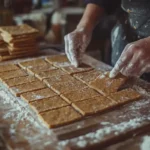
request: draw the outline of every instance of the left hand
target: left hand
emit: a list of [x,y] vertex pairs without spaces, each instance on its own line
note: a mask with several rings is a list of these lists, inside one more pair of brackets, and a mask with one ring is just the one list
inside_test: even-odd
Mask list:
[[148,72],[150,71],[150,37],[146,38],[145,38],[132,43],[128,44],[123,51],[119,59],[114,67],[110,73],[110,78],[111,78],[115,77],[120,71],[123,75],[128,76],[141,76],[143,73]]

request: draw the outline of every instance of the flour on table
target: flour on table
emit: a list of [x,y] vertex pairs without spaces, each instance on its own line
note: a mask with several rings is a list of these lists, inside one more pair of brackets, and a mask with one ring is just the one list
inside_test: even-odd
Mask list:
[[150,150],[150,136],[145,136],[143,139],[143,141],[141,145],[141,150]]

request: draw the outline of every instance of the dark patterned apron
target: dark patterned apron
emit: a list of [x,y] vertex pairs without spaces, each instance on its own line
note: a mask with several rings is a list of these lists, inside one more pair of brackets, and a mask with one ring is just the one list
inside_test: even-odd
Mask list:
[[113,67],[120,56],[124,48],[127,44],[140,39],[150,36],[150,0],[122,0],[121,5],[122,10],[118,10],[117,14],[118,18],[118,22],[114,28],[113,28],[111,36],[111,41],[112,48],[111,61]]

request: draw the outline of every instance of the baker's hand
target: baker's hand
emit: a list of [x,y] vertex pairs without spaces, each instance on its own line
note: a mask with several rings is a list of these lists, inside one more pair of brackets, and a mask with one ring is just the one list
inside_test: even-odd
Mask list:
[[112,78],[115,77],[120,71],[123,75],[128,76],[141,76],[143,73],[148,72],[150,71],[150,37],[147,38],[143,39],[142,39],[132,43],[128,44],[123,51],[120,57],[115,66],[110,73],[110,77]]
[[82,28],[78,29],[77,29],[70,33],[64,37],[65,43],[65,50],[66,54],[72,65],[76,66],[77,67],[78,67],[82,60],[83,55],[87,47],[90,42],[92,34],[92,32],[89,32],[85,30]]

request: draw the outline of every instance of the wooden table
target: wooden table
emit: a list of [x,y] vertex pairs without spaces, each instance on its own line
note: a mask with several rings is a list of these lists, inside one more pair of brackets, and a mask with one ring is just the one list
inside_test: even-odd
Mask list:
[[[71,149],[99,149],[116,150],[116,147],[123,149],[126,145],[128,149],[132,149],[131,144],[140,147],[142,143],[145,136],[148,137],[148,130],[150,133],[150,102],[149,93],[150,85],[142,80],[132,79],[127,86],[133,87],[135,89],[143,95],[142,99],[138,101],[130,103],[125,105],[91,117],[88,117],[81,121],[76,122],[72,124],[61,127],[54,129],[49,129],[43,125],[36,115],[30,108],[27,103],[23,101],[19,98],[14,97],[1,83],[0,88],[0,130],[0,134],[3,140],[8,148],[17,149],[21,148],[24,150],[40,150],[59,149],[65,149],[67,145]],[[111,67],[90,57],[86,55],[84,58],[84,62],[89,64],[94,67],[100,70],[107,71],[111,69]],[[44,57],[52,54],[56,54],[56,52],[52,50],[43,51],[40,57]],[[12,62],[19,62],[27,59],[19,59]],[[35,59],[33,58],[27,58],[30,59]]]

